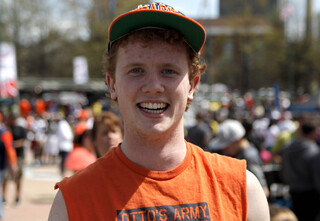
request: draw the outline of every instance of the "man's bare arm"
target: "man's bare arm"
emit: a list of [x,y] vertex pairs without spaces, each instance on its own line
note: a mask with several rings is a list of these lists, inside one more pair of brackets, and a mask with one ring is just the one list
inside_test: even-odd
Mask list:
[[270,217],[269,208],[266,196],[258,180],[251,172],[247,171],[247,204],[248,216],[247,220],[250,221],[270,221]]
[[60,190],[59,190],[55,198],[51,208],[48,221],[68,221],[68,215],[64,199],[62,194]]

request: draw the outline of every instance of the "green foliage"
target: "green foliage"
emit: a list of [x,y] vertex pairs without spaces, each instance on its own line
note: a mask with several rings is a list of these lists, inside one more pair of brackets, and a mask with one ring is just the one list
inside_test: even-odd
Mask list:
[[104,78],[102,71],[102,56],[107,46],[107,39],[108,27],[113,18],[121,12],[127,11],[135,7],[136,5],[145,3],[148,1],[130,1],[118,0],[115,11],[109,10],[109,0],[94,0],[90,6],[87,1],[81,0],[68,0],[53,2],[38,0],[12,0],[1,6],[2,14],[0,21],[1,38],[12,42],[16,45],[18,66],[18,76],[36,76],[44,78],[47,77],[72,78],[73,67],[72,66],[72,61],[75,56],[83,55],[87,57],[89,66],[89,72],[90,78]]
[[[224,83],[228,85],[232,88],[236,88],[245,91],[249,89],[257,89],[263,87],[270,87],[275,82],[279,84],[281,89],[296,92],[298,88],[302,88],[306,92],[314,92],[318,90],[319,84],[314,82],[319,82],[320,65],[318,60],[320,53],[320,41],[313,35],[306,35],[305,39],[300,39],[293,42],[289,42],[284,33],[284,24],[279,17],[279,10],[269,3],[273,1],[258,0],[248,0],[244,1],[236,0],[225,0],[220,2],[222,6],[227,8],[225,15],[231,22],[229,26],[236,30],[243,29],[241,33],[236,31],[232,36],[228,35],[223,35],[213,38],[210,48],[212,56],[210,56],[211,70],[209,74],[214,75],[209,83]],[[253,27],[262,16],[271,30],[263,35],[257,35],[250,33],[250,27]],[[264,10],[269,7],[269,10]]]
[[[18,76],[22,77],[26,76],[72,78],[72,59],[76,56],[86,56],[88,60],[90,78],[104,78],[102,58],[107,46],[107,35],[110,22],[118,15],[148,1],[128,0],[117,0],[117,6],[114,11],[109,8],[111,0],[95,0],[91,1],[81,0],[48,1],[36,0],[10,0],[0,4],[0,22],[1,40],[11,41],[16,45],[18,65]],[[234,88],[245,90],[271,86],[275,81],[279,84],[281,89],[296,89],[301,86],[307,91],[314,91],[319,86],[314,82],[319,82],[320,64],[317,60],[320,56],[320,42],[318,38],[313,37],[288,43],[284,33],[284,23],[280,20],[278,9],[271,3],[275,0],[224,0],[219,2],[227,8],[226,15],[233,18],[229,25],[236,30],[243,30],[232,35],[224,35],[216,36],[212,39],[208,36],[205,50],[205,54],[208,65],[207,73],[202,80],[211,83],[223,82]],[[258,22],[257,15],[262,16],[271,30],[265,34],[252,34],[248,29]]]

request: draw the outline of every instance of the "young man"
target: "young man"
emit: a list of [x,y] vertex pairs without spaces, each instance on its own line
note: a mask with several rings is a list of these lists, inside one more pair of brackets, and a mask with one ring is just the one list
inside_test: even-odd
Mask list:
[[65,179],[56,185],[60,190],[55,198],[48,220],[195,220],[269,220],[269,213],[266,198],[258,181],[250,172],[246,172],[245,162],[223,156],[208,153],[184,140],[183,114],[191,102],[197,85],[205,67],[199,60],[199,52],[204,44],[206,36],[204,28],[197,22],[185,16],[171,7],[160,3],[153,3],[141,6],[116,18],[110,26],[108,52],[106,58],[107,72],[106,79],[112,99],[117,100],[123,122],[124,130],[123,142],[89,167],[70,178]]

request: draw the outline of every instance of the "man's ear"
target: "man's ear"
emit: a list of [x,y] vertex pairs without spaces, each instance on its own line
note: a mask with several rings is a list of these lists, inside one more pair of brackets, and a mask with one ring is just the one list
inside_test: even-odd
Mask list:
[[117,93],[116,89],[115,80],[112,76],[111,78],[111,75],[107,73],[106,76],[106,83],[109,89],[110,93],[111,99],[116,100],[117,100]]
[[190,88],[188,98],[189,100],[193,100],[193,97],[197,86],[200,81],[200,76],[198,76],[194,77],[191,81],[190,79]]

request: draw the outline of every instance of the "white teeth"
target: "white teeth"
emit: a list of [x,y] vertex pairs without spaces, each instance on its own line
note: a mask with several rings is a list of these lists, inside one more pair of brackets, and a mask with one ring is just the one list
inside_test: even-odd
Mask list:
[[140,103],[140,105],[142,108],[153,109],[162,109],[166,107],[167,105],[164,103]]
[[163,103],[141,103],[138,105],[146,111],[150,113],[160,113],[164,111],[167,106],[167,104]]
[[157,109],[157,105],[158,106],[155,102],[154,104],[153,102],[152,109]]

